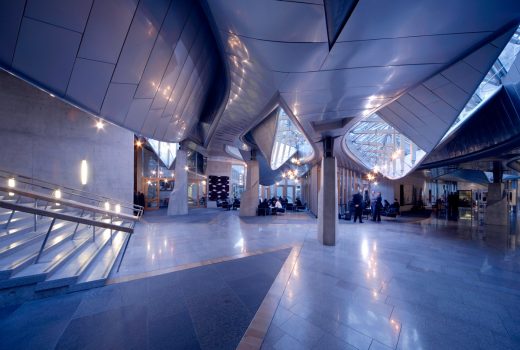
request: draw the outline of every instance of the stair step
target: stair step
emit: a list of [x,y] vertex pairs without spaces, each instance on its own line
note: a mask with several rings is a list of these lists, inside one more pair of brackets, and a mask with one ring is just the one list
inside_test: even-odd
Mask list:
[[116,261],[121,253],[127,239],[129,239],[129,233],[119,231],[115,233],[114,232],[112,244],[108,243],[98,255],[95,260],[84,272],[80,277],[75,284],[69,287],[69,291],[77,291],[103,286],[106,280],[110,274]]
[[[22,248],[15,252],[6,256],[2,256],[0,259],[0,280],[9,278],[14,273],[35,262],[43,241],[43,238],[33,240],[28,243]],[[64,222],[61,227],[57,227],[55,231],[54,228],[51,233],[44,249],[44,252],[48,252],[52,247],[60,247],[58,246],[73,235],[73,224],[69,222]],[[55,224],[56,227],[59,224]]]
[[[27,234],[18,236],[15,240],[5,244],[4,245],[2,241],[2,246],[0,246],[0,261],[7,255],[14,253],[33,243],[38,242],[41,244],[48,230],[46,229],[39,231],[35,232],[33,231]],[[51,232],[51,235],[62,231],[67,228],[70,223],[63,221],[55,223]]]
[[74,239],[64,239],[61,244],[45,250],[42,255],[39,262],[25,267],[18,272],[13,273],[9,279],[0,282],[0,289],[20,286],[44,281],[48,275],[49,275],[65,264],[79,250],[83,248],[91,239],[91,231],[86,227],[78,230]]
[[0,222],[0,230],[5,231],[30,224],[34,225],[34,216],[29,214],[23,215],[16,215],[16,212],[9,224],[8,228],[5,228],[6,225],[8,221],[8,218]]
[[65,287],[74,283],[95,259],[97,255],[101,252],[106,244],[109,244],[110,238],[110,230],[104,228],[103,231],[96,232],[96,238],[95,242],[91,241],[84,248],[79,250],[65,265],[59,268],[44,281],[37,284],[36,290],[40,291],[62,287]]

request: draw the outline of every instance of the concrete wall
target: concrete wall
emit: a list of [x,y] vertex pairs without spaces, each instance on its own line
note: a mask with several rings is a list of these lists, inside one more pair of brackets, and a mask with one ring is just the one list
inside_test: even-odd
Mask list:
[[[127,202],[133,202],[133,132],[105,123],[104,130],[98,130],[95,126],[95,120],[88,114],[51,96],[0,70],[0,137],[2,144],[0,155],[0,169],[70,187],[80,189]],[[80,164],[83,159],[87,160],[89,167],[88,184],[82,187],[80,179]]]
[[232,162],[218,159],[213,159],[209,158],[207,162],[206,174],[209,176],[226,176],[231,177],[231,170]]

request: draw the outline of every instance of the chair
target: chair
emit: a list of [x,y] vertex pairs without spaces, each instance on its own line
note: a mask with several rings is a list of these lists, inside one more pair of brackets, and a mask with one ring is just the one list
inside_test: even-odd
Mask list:
[[230,205],[227,201],[223,201],[221,207],[225,210],[229,211],[231,210],[231,206]]
[[260,216],[265,216],[269,214],[270,208],[260,207],[258,207],[257,210],[257,215]]

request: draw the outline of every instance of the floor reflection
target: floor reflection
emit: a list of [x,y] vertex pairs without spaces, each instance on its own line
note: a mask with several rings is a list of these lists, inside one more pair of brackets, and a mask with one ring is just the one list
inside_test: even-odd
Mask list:
[[384,220],[381,224],[341,222],[336,247],[326,247],[318,244],[316,219],[304,213],[288,214],[279,217],[239,218],[237,212],[225,212],[218,210],[198,210],[185,217],[145,217],[145,222],[138,227],[120,272],[122,276],[187,264],[287,245],[302,245],[262,347],[266,349],[306,348],[327,349],[339,348],[378,349],[520,349],[520,255],[518,251],[518,227],[515,222],[503,227],[481,226],[477,222],[440,220],[435,218],[410,220],[403,217],[396,220]]

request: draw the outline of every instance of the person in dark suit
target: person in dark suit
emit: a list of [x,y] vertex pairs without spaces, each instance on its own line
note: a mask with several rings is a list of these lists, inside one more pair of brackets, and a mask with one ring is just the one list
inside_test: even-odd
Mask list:
[[379,193],[377,197],[375,202],[373,216],[372,221],[375,221],[380,222],[381,220],[381,211],[383,207],[381,194]]
[[356,222],[358,217],[359,217],[359,222],[362,223],[362,218],[363,202],[363,198],[360,192],[357,193],[353,195],[354,215],[354,222]]

